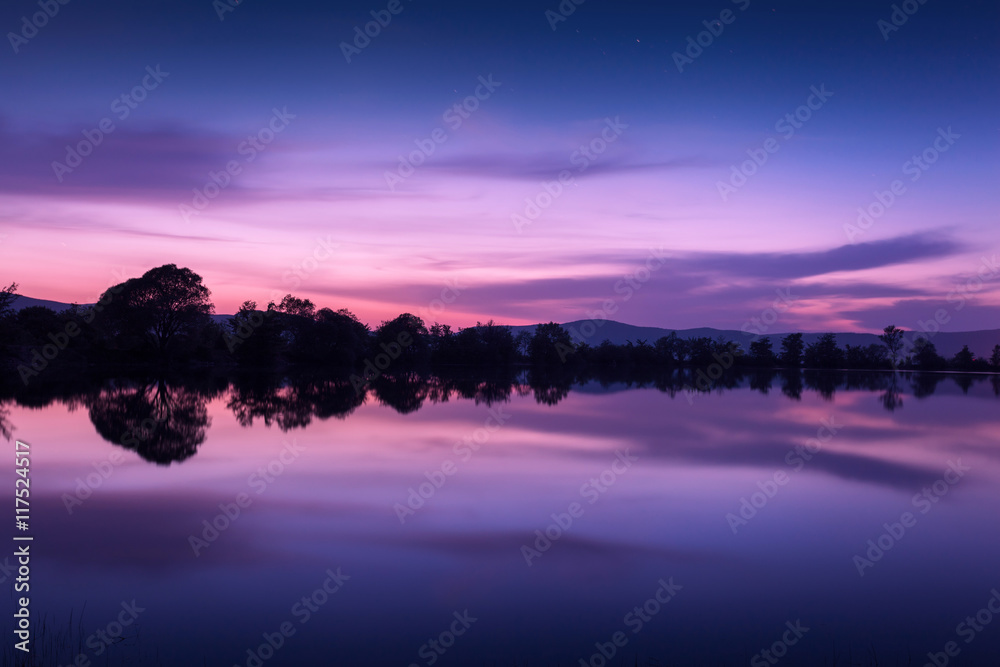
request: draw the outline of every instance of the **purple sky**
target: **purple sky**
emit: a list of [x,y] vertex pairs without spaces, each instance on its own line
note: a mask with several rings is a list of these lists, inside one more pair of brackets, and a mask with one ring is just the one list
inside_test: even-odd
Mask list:
[[[911,330],[943,310],[944,330],[968,330],[1000,327],[996,90],[998,8],[978,3],[924,5],[895,31],[878,26],[892,14],[890,4],[850,2],[810,9],[801,3],[703,2],[676,9],[590,0],[553,28],[545,14],[556,2],[402,4],[400,12],[348,62],[341,45],[385,3],[242,2],[221,18],[208,0],[137,4],[112,1],[98,7],[70,2],[28,39],[8,38],[0,63],[0,282],[16,281],[28,297],[92,303],[106,286],[167,262],[189,267],[204,277],[219,312],[233,312],[245,298],[263,303],[289,292],[333,308],[348,307],[371,325],[405,311],[462,327],[489,318],[512,324],[583,319],[613,303],[612,319],[652,326],[738,328],[789,290],[795,301],[780,314],[779,330],[876,330],[891,322]],[[16,0],[0,9],[0,27],[17,35],[38,5]],[[105,120],[114,127],[76,167],[66,154]],[[723,31],[680,69],[676,56],[707,27]],[[227,185],[196,211],[212,173]],[[731,177],[754,154],[762,162],[744,182]],[[860,207],[876,212],[866,229],[856,227]],[[643,267],[654,250],[665,260],[647,276]],[[890,192],[894,201],[880,214],[875,192]],[[400,156],[420,166],[400,169]]]

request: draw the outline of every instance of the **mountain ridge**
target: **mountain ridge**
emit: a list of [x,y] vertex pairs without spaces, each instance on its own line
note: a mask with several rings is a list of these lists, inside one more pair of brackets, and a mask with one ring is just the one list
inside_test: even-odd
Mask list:
[[[659,338],[674,332],[681,338],[709,337],[714,339],[721,336],[727,340],[739,343],[747,351],[751,342],[758,337],[770,337],[776,351],[780,346],[780,339],[791,333],[802,333],[805,345],[815,342],[826,332],[811,332],[769,331],[757,336],[738,330],[703,327],[684,329],[674,329],[633,325],[612,320],[599,321],[587,319],[561,323],[563,327],[569,331],[575,342],[585,342],[593,347],[599,345],[606,339],[617,345],[643,340],[652,345]],[[977,357],[988,357],[994,345],[1000,344],[1000,329],[959,332],[940,332],[929,336],[940,354],[947,358],[954,356],[966,344]],[[848,345],[863,346],[871,344],[880,344],[877,334],[853,332],[828,332],[836,334],[838,345],[842,346]],[[59,312],[69,309],[72,304],[18,295],[13,304],[15,310],[33,306],[43,306]],[[512,332],[516,335],[521,332],[533,333],[538,324],[530,325],[511,325]],[[233,315],[217,314],[212,317],[217,323],[225,323]],[[912,341],[914,332],[908,329],[906,338]],[[82,307],[91,304],[78,304]]]

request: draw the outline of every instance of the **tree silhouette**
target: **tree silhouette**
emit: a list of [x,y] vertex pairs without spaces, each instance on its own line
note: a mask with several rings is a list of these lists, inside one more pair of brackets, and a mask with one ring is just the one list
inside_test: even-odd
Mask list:
[[898,328],[894,325],[890,325],[884,328],[883,333],[878,336],[888,350],[892,363],[893,367],[897,367],[898,357],[903,345],[904,331]]
[[844,352],[837,347],[836,334],[828,333],[822,335],[816,342],[807,346],[803,357],[805,365],[809,367],[831,369],[844,367]]
[[205,440],[210,421],[207,412],[207,398],[195,391],[168,384],[164,379],[135,386],[113,386],[85,399],[91,421],[101,437],[112,443],[135,451],[145,460],[163,465],[185,460],[194,455]]
[[425,360],[429,351],[429,333],[422,319],[414,314],[404,313],[391,320],[382,322],[374,333],[374,342],[372,354],[388,354],[392,352],[396,352],[396,358],[393,362],[394,365],[411,365],[417,362]]
[[564,362],[573,355],[575,350],[571,336],[562,326],[553,322],[538,325],[528,346],[528,356],[533,364],[553,364],[557,362]]
[[765,367],[773,366],[776,360],[772,347],[772,343],[770,337],[764,337],[750,343],[750,359],[754,365]]
[[12,283],[7,287],[0,290],[0,369],[3,369],[7,362],[7,358],[10,354],[9,345],[13,340],[15,332],[15,328],[12,317],[14,313],[12,306],[17,297],[16,291],[18,287],[17,283]]
[[959,370],[971,370],[974,364],[975,359],[967,344],[954,356],[952,364]]
[[13,314],[12,304],[16,300],[18,296],[17,294],[18,284],[13,282],[8,286],[0,290],[0,320]]
[[172,346],[181,338],[192,339],[209,324],[214,308],[210,300],[210,291],[202,283],[202,278],[189,269],[170,264],[148,270],[141,278],[130,279],[105,291],[95,309],[101,312],[99,321],[108,336],[129,348],[148,340],[157,355],[163,358],[172,351]]
[[781,350],[779,358],[783,366],[791,368],[797,368],[801,366],[803,350],[803,337],[801,333],[796,333],[784,337],[781,342]]
[[312,319],[315,314],[315,306],[310,300],[297,298],[288,293],[276,307],[272,302],[268,306],[268,310],[274,310],[281,313]]

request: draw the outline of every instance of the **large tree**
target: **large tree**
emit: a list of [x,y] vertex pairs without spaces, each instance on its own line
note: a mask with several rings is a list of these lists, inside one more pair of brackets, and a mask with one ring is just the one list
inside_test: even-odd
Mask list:
[[888,350],[893,366],[897,365],[899,354],[903,345],[904,330],[898,328],[894,325],[890,325],[885,327],[882,334],[878,336]]
[[17,292],[18,287],[17,283],[12,283],[7,287],[0,289],[0,319],[6,318],[14,312],[12,307],[13,303],[18,297]]
[[553,364],[557,361],[564,362],[572,355],[575,349],[571,336],[562,326],[554,322],[537,325],[528,347],[529,358],[532,362],[538,364]]
[[162,357],[168,354],[178,339],[195,335],[210,322],[209,316],[215,311],[210,299],[210,291],[202,283],[202,278],[188,268],[179,268],[172,263],[149,270],[139,278],[134,278],[106,290],[95,309],[99,311],[102,325],[110,336],[121,342],[148,341],[158,356]]
[[15,312],[11,306],[17,297],[16,291],[19,286],[15,283],[11,283],[8,287],[0,289],[0,368],[2,368],[7,364],[8,350],[8,345],[10,345],[14,336],[13,313]]
[[803,350],[803,335],[800,333],[795,333],[784,337],[781,342],[781,350],[779,358],[783,366],[795,368],[800,368]]
[[913,357],[913,361],[917,368],[921,370],[939,370],[945,367],[946,361],[937,353],[936,346],[931,341],[923,337],[921,337],[916,340]]
[[837,346],[835,334],[825,333],[817,341],[807,346],[804,355],[804,362],[806,366],[814,368],[842,368],[844,364],[844,352]]
[[764,337],[751,342],[750,347],[750,357],[755,366],[770,367],[775,363],[775,357],[772,346],[772,340],[768,337]]

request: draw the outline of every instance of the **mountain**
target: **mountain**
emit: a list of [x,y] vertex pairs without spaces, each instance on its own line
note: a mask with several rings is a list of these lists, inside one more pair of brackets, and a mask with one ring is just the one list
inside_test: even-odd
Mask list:
[[61,312],[70,308],[71,304],[53,301],[32,298],[21,295],[17,295],[13,301],[12,306],[15,311],[30,307],[39,306],[48,308],[57,312]]
[[[39,299],[18,295],[12,304],[12,308],[16,311],[35,306],[40,306],[48,308],[56,312],[61,312],[70,308],[73,304]],[[220,324],[226,324],[232,315],[217,315],[210,316],[214,321]],[[89,307],[95,304],[76,304],[82,308]]]
[[[615,344],[624,344],[629,341],[635,343],[641,339],[652,345],[658,339],[675,331],[679,338],[709,337],[715,339],[721,336],[726,340],[740,343],[745,351],[755,337],[738,330],[722,330],[711,328],[700,328],[676,330],[653,327],[640,327],[609,320],[603,321],[580,320],[561,324],[577,342],[585,342],[592,346],[596,346],[606,339]],[[950,359],[966,344],[977,357],[988,357],[995,345],[1000,344],[1000,329],[969,332],[940,332],[930,337],[940,355]],[[836,333],[838,345],[844,348],[847,344],[858,346],[881,343],[876,334],[860,333]],[[780,339],[792,332],[766,332],[765,336],[770,337],[776,352],[780,349]],[[807,345],[817,341],[824,333],[803,333],[803,341]],[[533,333],[537,325],[511,327],[515,335],[522,331]],[[906,335],[907,340],[912,340],[912,332],[908,331]]]
[[[615,344],[644,340],[653,345],[656,340],[675,331],[680,338],[709,337],[715,339],[719,337],[739,343],[747,350],[753,337],[739,330],[722,330],[711,328],[700,328],[676,330],[656,327],[641,327],[610,320],[603,321],[579,320],[562,324],[577,342],[585,342],[594,347],[606,339]],[[988,357],[995,345],[1000,344],[1000,329],[967,332],[940,332],[930,337],[939,354],[947,358],[954,356],[966,344],[977,357]],[[876,335],[865,333],[837,333],[837,342],[842,347],[847,345],[862,346],[881,343]],[[15,310],[33,306],[43,306],[59,312],[69,308],[70,304],[27,297],[19,295],[12,305]],[[766,332],[767,336],[771,338],[776,352],[780,347],[780,339],[791,332]],[[538,325],[511,326],[514,335],[524,331],[532,334]],[[816,341],[823,333],[803,333],[803,340],[807,345]],[[232,315],[214,315],[213,320],[224,325]],[[912,333],[907,332],[907,339],[912,339]]]

